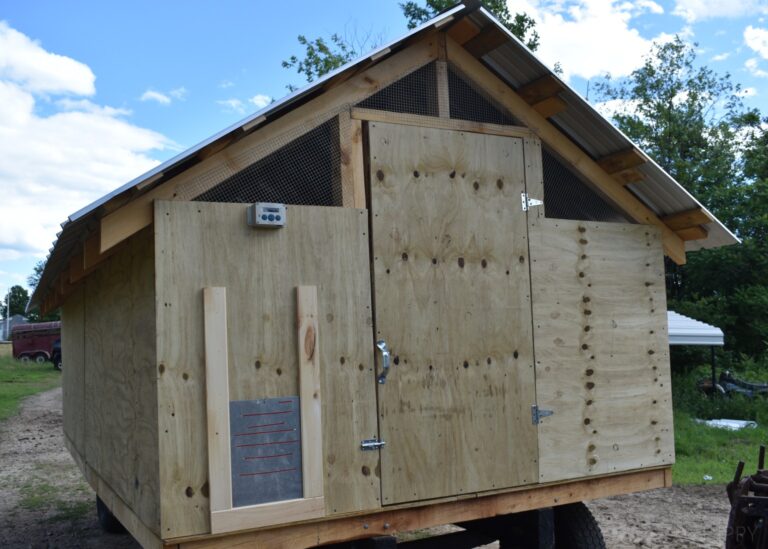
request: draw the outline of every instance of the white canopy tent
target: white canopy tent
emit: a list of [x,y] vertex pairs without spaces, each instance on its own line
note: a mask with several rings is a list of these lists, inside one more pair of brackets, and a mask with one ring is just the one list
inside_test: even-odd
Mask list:
[[720,346],[724,346],[724,335],[722,330],[716,327],[680,314],[673,311],[668,311],[668,323],[669,345],[691,345]]
[[668,316],[668,336],[670,345],[684,345],[709,346],[711,350],[711,382],[713,388],[717,386],[716,369],[715,346],[724,346],[724,335],[722,330],[716,327],[669,310],[667,314]]

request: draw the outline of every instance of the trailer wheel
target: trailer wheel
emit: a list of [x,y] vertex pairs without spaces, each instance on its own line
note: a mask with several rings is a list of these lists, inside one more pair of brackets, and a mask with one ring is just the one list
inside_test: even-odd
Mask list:
[[606,547],[599,525],[585,504],[581,502],[555,507],[555,541],[557,549],[605,549]]
[[46,362],[47,359],[45,355],[41,353],[34,355],[34,360],[37,364],[41,365]]
[[19,359],[22,363],[26,364],[30,362],[30,356],[26,354],[20,356]]
[[97,495],[96,501],[96,505],[99,524],[103,531],[114,534],[121,534],[126,532],[125,528],[104,503]]

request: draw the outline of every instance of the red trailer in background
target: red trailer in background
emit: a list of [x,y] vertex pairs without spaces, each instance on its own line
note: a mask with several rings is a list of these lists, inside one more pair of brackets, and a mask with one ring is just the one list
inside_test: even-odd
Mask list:
[[54,362],[55,367],[60,368],[60,355],[61,321],[15,325],[11,330],[12,349],[14,358],[24,361],[35,360],[39,364],[49,360]]

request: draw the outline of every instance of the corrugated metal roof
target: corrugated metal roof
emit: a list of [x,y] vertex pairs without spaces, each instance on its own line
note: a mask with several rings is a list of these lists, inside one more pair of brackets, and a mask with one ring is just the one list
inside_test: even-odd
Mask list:
[[668,333],[670,345],[691,345],[720,346],[724,346],[724,335],[721,329],[716,327],[680,314],[673,311],[668,311]]
[[[407,45],[410,40],[433,28],[440,28],[461,17],[467,17],[480,28],[495,25],[508,36],[508,41],[484,56],[482,60],[512,87],[516,88],[547,75],[558,77],[476,1],[460,4],[429,21],[400,38],[382,46],[260,110],[123,185],[71,215],[62,225],[63,230],[55,242],[38,286],[29,303],[38,306],[42,296],[66,264],[76,245],[82,243],[86,236],[84,232],[97,222],[110,202],[124,202],[150,190],[197,161],[198,153],[226,139],[237,139],[263,126],[301,104],[322,93],[324,87],[344,72],[356,70],[363,63],[383,60]],[[549,119],[594,159],[635,145],[565,83],[560,80],[565,90],[561,95],[568,105],[567,109]],[[628,187],[654,211],[661,215],[692,209],[702,205],[653,162],[641,167],[647,181]],[[691,250],[735,243],[739,240],[719,222],[708,224],[709,238],[704,241],[686,242],[686,249]]]

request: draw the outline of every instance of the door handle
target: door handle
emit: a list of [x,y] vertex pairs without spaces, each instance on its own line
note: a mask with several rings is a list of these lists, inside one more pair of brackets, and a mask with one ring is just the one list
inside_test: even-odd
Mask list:
[[385,384],[387,376],[390,370],[390,360],[391,356],[387,344],[385,340],[381,339],[376,342],[376,346],[381,353],[382,357],[382,370],[377,379],[378,384]]

